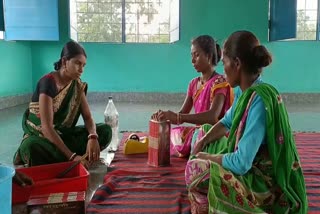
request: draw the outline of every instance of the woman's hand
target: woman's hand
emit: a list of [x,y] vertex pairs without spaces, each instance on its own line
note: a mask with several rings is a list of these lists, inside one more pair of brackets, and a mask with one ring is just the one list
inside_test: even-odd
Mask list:
[[203,152],[198,152],[196,155],[197,158],[205,160],[211,160],[211,156],[212,158],[211,154]]
[[152,114],[151,119],[156,121],[160,120],[158,118],[158,115],[161,110],[158,110],[158,111]]
[[204,148],[206,144],[205,143],[203,140],[203,137],[202,139],[195,143],[195,145],[194,149],[192,153],[194,155],[202,151]]
[[13,182],[21,186],[32,185],[34,184],[33,180],[31,180],[33,179],[23,173],[22,173],[18,171],[17,170],[13,178]]
[[162,121],[164,121],[169,120],[172,124],[176,124],[178,123],[177,119],[178,121],[178,114],[169,110],[167,111],[161,111],[159,114],[159,119]]
[[76,157],[72,160],[75,161],[80,161],[83,166],[87,169],[89,168],[89,162],[85,159],[82,160],[82,156],[76,155],[78,156],[74,156]]
[[178,121],[178,114],[169,110],[168,111],[164,111],[160,110],[159,111],[154,114],[153,114],[151,118],[158,121],[164,121],[169,120],[172,124],[176,124],[178,123],[177,119]]
[[219,164],[222,165],[222,155],[216,155],[203,152],[200,152],[196,154],[196,157],[200,159],[206,160],[210,160],[211,161]]
[[100,147],[99,143],[97,139],[90,138],[88,141],[87,146],[86,152],[87,152],[89,158],[89,162],[91,162],[98,161],[100,157]]

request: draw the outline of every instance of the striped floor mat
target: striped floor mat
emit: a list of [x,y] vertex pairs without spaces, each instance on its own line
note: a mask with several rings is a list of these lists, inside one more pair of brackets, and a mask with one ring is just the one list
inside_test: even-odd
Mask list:
[[296,144],[301,161],[302,166],[304,171],[306,185],[307,187],[307,191],[309,206],[309,214],[320,214],[320,133],[295,133]]
[[[119,213],[123,214],[128,213],[183,213],[190,213],[190,206],[185,188],[184,173],[184,168],[187,160],[178,158],[171,158],[172,166],[158,168],[150,167],[146,164],[147,158],[147,154],[125,156],[122,152],[121,146],[110,167],[111,172],[109,171],[105,177],[105,183],[97,190],[87,208],[87,213],[91,214],[96,213]],[[320,213],[320,133],[296,133],[295,136],[298,150],[304,171],[307,189],[309,204],[309,213],[313,214]],[[123,138],[124,139],[131,133],[124,133]],[[139,133],[142,137],[146,133]]]

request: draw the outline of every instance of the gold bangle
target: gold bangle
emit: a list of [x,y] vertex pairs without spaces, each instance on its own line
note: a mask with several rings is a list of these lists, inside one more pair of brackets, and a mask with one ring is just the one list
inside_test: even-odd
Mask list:
[[74,153],[70,156],[69,161],[73,161],[77,154],[75,153]]
[[177,124],[180,125],[181,123],[181,114],[179,113],[177,113]]
[[88,140],[91,139],[98,139],[98,135],[96,134],[89,134],[88,136]]

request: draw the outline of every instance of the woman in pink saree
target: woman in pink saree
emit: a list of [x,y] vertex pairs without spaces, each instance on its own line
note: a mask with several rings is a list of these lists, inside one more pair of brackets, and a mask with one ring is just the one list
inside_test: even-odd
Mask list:
[[[170,151],[171,155],[175,155],[181,157],[188,157],[195,141],[198,139],[198,133],[200,126],[207,123],[214,124],[220,120],[232,104],[233,98],[233,93],[231,88],[223,76],[216,72],[215,67],[220,60],[221,56],[221,49],[211,36],[207,35],[203,35],[192,40],[191,53],[193,66],[197,72],[201,74],[200,77],[197,77],[191,80],[189,84],[186,98],[179,112],[167,111],[160,110],[152,115],[152,119],[159,120],[168,120],[173,124],[179,125],[171,129],[171,140]],[[194,124],[194,126],[181,126],[184,123]],[[195,113],[190,113],[193,107]]]

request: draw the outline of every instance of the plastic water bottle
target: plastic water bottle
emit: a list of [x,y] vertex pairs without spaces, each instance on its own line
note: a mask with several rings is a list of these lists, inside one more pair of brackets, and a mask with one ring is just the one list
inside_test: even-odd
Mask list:
[[113,101],[112,96],[109,96],[109,100],[105,110],[104,113],[105,123],[111,126],[112,130],[112,137],[111,142],[108,148],[108,151],[110,151],[114,152],[118,150],[119,144],[118,134],[119,128],[119,114],[115,106]]

